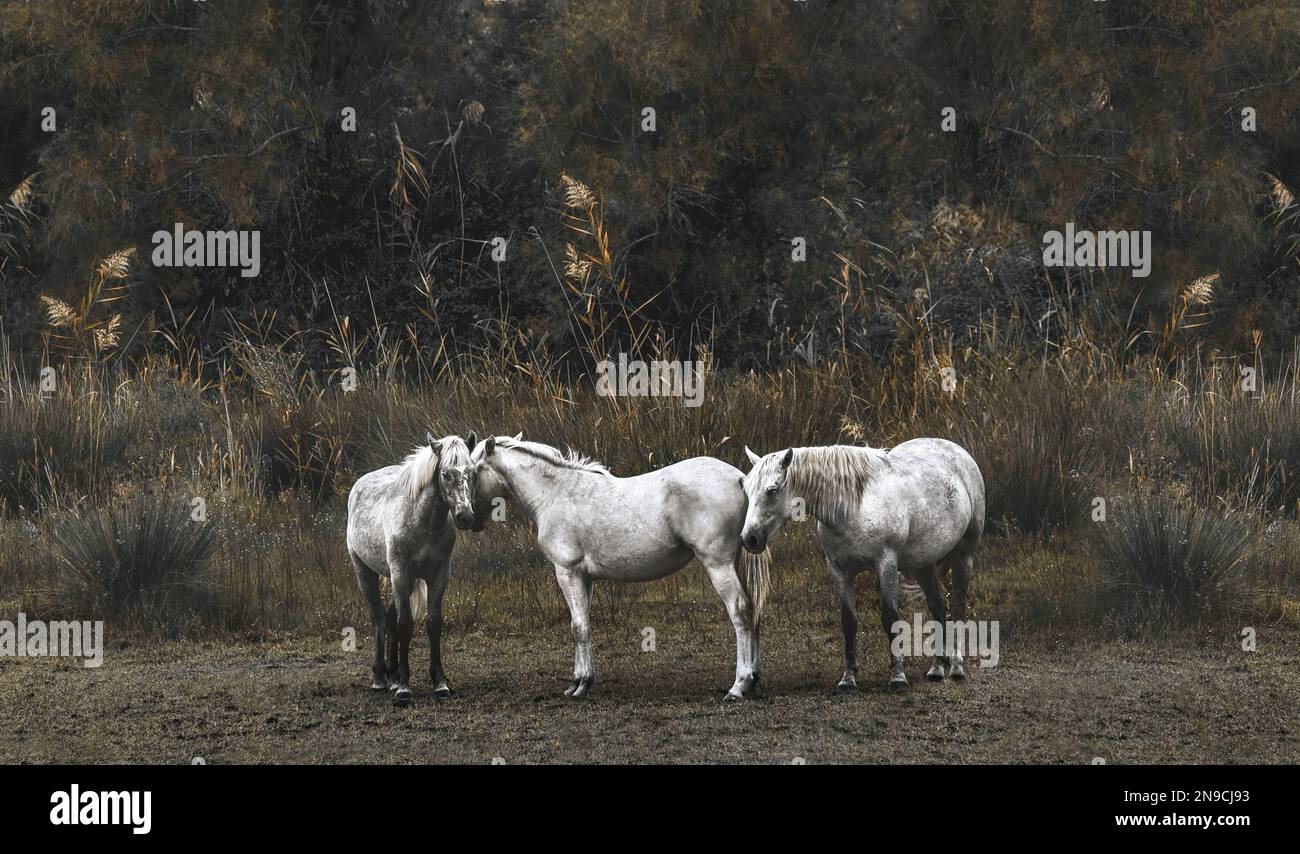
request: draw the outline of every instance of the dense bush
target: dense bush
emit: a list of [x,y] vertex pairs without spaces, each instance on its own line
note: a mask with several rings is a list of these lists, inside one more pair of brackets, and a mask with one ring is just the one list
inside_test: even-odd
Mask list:
[[1230,495],[1254,502],[1271,511],[1282,511],[1295,515],[1300,508],[1300,398],[1295,387],[1288,384],[1279,390],[1271,386],[1255,394],[1238,393],[1216,394],[1213,388],[1196,398],[1192,405],[1171,420],[1173,437],[1181,454],[1194,468],[1197,485],[1208,495]]
[[20,508],[32,513],[42,509],[50,501],[100,493],[110,482],[135,434],[133,414],[104,395],[92,394],[81,396],[70,389],[66,378],[56,391],[44,393],[22,386],[12,387],[8,395],[0,394],[0,515],[17,512]]
[[1098,524],[1098,544],[1110,585],[1115,589],[1128,616],[1145,623],[1158,623],[1171,619],[1194,619],[1229,610],[1238,603],[1255,533],[1250,520],[1243,514],[1208,509],[1166,494],[1148,496],[1133,494],[1112,505],[1106,522]]
[[47,520],[46,536],[57,567],[52,580],[61,604],[83,619],[104,618],[150,627],[180,624],[191,616],[204,599],[206,563],[216,547],[212,522],[192,519],[189,505],[176,495],[137,493],[101,508],[83,508],[54,515]]
[[1009,380],[981,402],[978,414],[972,413],[956,427],[956,440],[970,451],[983,471],[986,487],[986,516],[993,531],[1010,526],[1030,534],[1043,534],[1051,529],[1076,522],[1084,515],[1093,497],[1099,457],[1096,435],[1101,427],[1088,405],[1096,398],[1095,390],[1084,388],[1070,378],[1053,371],[1042,371],[1020,380]]

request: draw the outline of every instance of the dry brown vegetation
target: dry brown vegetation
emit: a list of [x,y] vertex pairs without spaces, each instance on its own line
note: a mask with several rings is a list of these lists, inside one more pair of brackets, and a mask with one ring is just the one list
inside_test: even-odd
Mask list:
[[[977,346],[953,348],[949,331],[926,323],[920,293],[911,318],[897,315],[900,346],[884,363],[843,351],[834,359],[756,374],[714,371],[698,409],[672,398],[600,398],[588,377],[569,375],[525,348],[503,319],[493,350],[429,356],[387,329],[386,362],[349,356],[356,386],[341,372],[312,371],[301,358],[304,333],[279,333],[272,322],[230,338],[214,356],[187,354],[183,338],[155,331],[156,351],[130,371],[87,355],[57,357],[54,387],[44,391],[12,355],[0,393],[2,497],[0,592],[8,608],[43,615],[112,616],[119,632],[333,631],[360,622],[360,604],[343,550],[344,495],[357,474],[398,460],[426,433],[517,433],[559,445],[572,445],[629,475],[700,453],[742,464],[741,444],[768,451],[791,445],[860,441],[883,447],[916,435],[950,436],[972,450],[984,473],[989,495],[989,528],[973,610],[1016,631],[1053,633],[1083,626],[1117,635],[1213,624],[1228,638],[1242,623],[1296,619],[1300,423],[1294,367],[1189,350],[1179,329],[1149,355],[1093,331],[1084,308],[1061,308],[1057,322],[1064,333],[1045,357],[1024,353],[1020,319],[996,320],[976,332]],[[463,536],[456,547],[452,631],[490,624],[535,625],[565,618],[525,525],[513,519],[492,537]],[[802,526],[779,548],[774,614],[830,608],[819,551],[810,526]],[[689,575],[650,585],[601,590],[598,609],[651,601],[678,609],[710,608],[710,593]],[[868,312],[871,295],[847,268],[845,314]],[[594,343],[602,340],[608,317],[592,305],[584,322]],[[203,501],[205,521],[191,518],[195,498]],[[1254,386],[1242,383],[1242,367],[1254,370]]]
[[[1300,123],[1300,11],[1288,2],[944,3],[389,2],[34,2],[0,4],[0,272],[0,614],[109,619],[110,641],[180,649],[212,639],[332,646],[342,628],[366,622],[343,545],[344,496],[358,474],[398,461],[427,433],[508,433],[575,448],[628,475],[703,453],[743,466],[742,450],[843,442],[887,446],[918,435],[951,437],[971,450],[986,477],[990,516],[970,613],[1002,623],[1003,641],[1044,660],[1086,641],[1164,643],[1233,653],[1244,625],[1293,632],[1300,615],[1300,219],[1296,138]],[[453,644],[554,630],[568,617],[525,524],[515,519],[457,541],[447,619]],[[774,648],[825,662],[835,608],[812,525],[796,525],[777,547],[769,621],[789,630]],[[597,634],[658,622],[695,644],[714,643],[722,609],[698,572],[645,585],[596,587]],[[1070,221],[1089,229],[1152,229],[1153,275],[1043,267],[1039,236]],[[177,222],[201,229],[259,229],[265,254],[261,276],[148,264],[150,235]],[[703,402],[597,396],[593,367],[620,351],[640,358],[697,359],[709,366]],[[59,113],[59,133],[39,129],[45,105]],[[494,237],[509,238],[507,260],[488,260]],[[957,131],[938,130],[943,107],[956,109]],[[1191,674],[1227,672],[1210,653]],[[807,260],[791,260],[791,238],[807,239]],[[644,107],[656,108],[657,131],[640,130]],[[357,108],[356,132],[341,129],[344,109]],[[1245,108],[1257,111],[1258,130],[1242,130]]]

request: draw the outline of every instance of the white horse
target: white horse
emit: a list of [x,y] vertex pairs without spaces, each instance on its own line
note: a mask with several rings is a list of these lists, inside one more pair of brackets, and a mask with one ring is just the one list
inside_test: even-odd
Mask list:
[[[948,567],[953,571],[952,609],[955,622],[965,622],[966,594],[985,520],[985,485],[977,464],[962,447],[942,439],[920,437],[888,450],[848,446],[794,448],[761,457],[745,449],[753,467],[743,482],[749,505],[742,536],[746,549],[761,552],[791,519],[797,498],[802,500],[805,512],[818,520],[818,533],[841,604],[845,670],[837,689],[855,691],[858,666],[856,648],[857,617],[855,576],[867,568],[875,571],[880,596],[881,616],[891,660],[890,689],[903,689],[907,683],[902,657],[892,650],[893,627],[898,620],[899,573],[914,578],[923,590],[933,619],[946,624],[943,576]],[[926,677],[942,681],[947,665],[954,680],[965,679],[961,632],[956,632],[956,644],[949,658],[942,648]]]
[[[409,647],[414,625],[427,603],[428,607],[427,629],[431,648],[430,673],[438,700],[451,696],[441,661],[442,601],[450,570],[450,556],[456,535],[449,518],[462,530],[475,527],[475,514],[470,494],[469,449],[477,442],[473,432],[464,439],[452,435],[436,441],[427,434],[427,445],[416,449],[403,463],[374,471],[360,477],[350,492],[348,503],[347,546],[362,594],[370,607],[375,635],[372,689],[394,691],[394,703],[406,705],[413,695],[409,687]],[[380,594],[379,576],[390,577],[393,596],[386,613]],[[385,664],[385,632],[388,636],[388,656]]]
[[593,581],[651,581],[677,572],[695,557],[704,567],[733,624],[737,643],[735,680],[725,699],[740,700],[757,682],[761,674],[759,623],[766,593],[768,554],[748,555],[739,543],[747,505],[738,468],[708,456],[689,459],[646,474],[625,478],[615,477],[603,466],[571,451],[566,453],[548,445],[506,437],[488,438],[472,452],[478,503],[505,495],[535,524],[540,550],[553,565],[556,579],[569,607],[575,648],[574,677],[565,695],[583,698],[595,679],[589,616]]

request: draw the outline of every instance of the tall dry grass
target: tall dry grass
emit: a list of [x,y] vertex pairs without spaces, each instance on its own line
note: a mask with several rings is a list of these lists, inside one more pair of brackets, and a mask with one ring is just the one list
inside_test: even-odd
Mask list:
[[[1104,279],[1067,282],[1046,339],[1023,314],[981,317],[959,340],[952,329],[931,321],[924,288],[902,305],[874,286],[859,264],[845,260],[839,301],[822,321],[842,333],[820,350],[792,336],[762,374],[716,370],[706,334],[685,338],[657,327],[626,299],[624,250],[614,250],[598,196],[574,181],[567,204],[576,237],[555,283],[568,295],[586,347],[581,355],[550,353],[545,338],[498,318],[475,345],[429,347],[413,326],[376,323],[364,337],[338,316],[322,331],[291,330],[271,316],[250,327],[232,324],[218,347],[200,339],[186,318],[167,317],[129,359],[112,339],[96,354],[47,352],[33,365],[6,358],[0,389],[0,604],[32,613],[69,613],[83,606],[50,576],[75,553],[45,529],[62,512],[102,521],[115,505],[147,507],[152,495],[202,499],[210,519],[211,548],[197,549],[188,574],[205,592],[175,612],[185,632],[327,631],[366,621],[343,547],[344,497],[357,475],[397,461],[427,433],[515,434],[584,451],[625,475],[705,453],[745,467],[742,450],[844,442],[888,446],[919,434],[951,438],[969,448],[981,466],[988,490],[989,527],[971,612],[1001,621],[1022,638],[1109,625],[1119,632],[1140,630],[1125,609],[1172,578],[1172,590],[1206,570],[1195,558],[1160,547],[1167,530],[1114,503],[1103,528],[1093,517],[1097,499],[1158,487],[1196,520],[1249,517],[1235,607],[1295,618],[1297,541],[1293,534],[1300,463],[1295,370],[1275,370],[1250,393],[1229,386],[1242,364],[1259,368],[1257,353],[1243,360],[1198,350],[1190,307],[1141,347],[1129,323],[1082,296],[1107,287]],[[512,518],[490,536],[464,535],[457,545],[448,609],[451,631],[564,622],[564,609],[524,522]],[[618,346],[645,358],[698,358],[711,366],[701,407],[686,407],[677,399],[598,396],[589,368]],[[772,620],[832,621],[832,595],[812,525],[794,526],[777,548]],[[661,611],[690,625],[715,618],[719,604],[698,572],[647,585],[600,587],[596,608],[608,620]],[[884,354],[870,351],[852,331],[859,318],[893,316],[896,345]],[[1104,594],[1129,554],[1143,556],[1123,602]],[[114,549],[87,530],[78,562]],[[159,619],[137,619],[118,606],[122,626],[157,631]],[[47,364],[55,369],[55,388],[42,391],[37,377]],[[141,571],[145,589],[167,574],[156,565]],[[142,560],[165,562],[166,549],[144,549]],[[1173,608],[1199,619],[1213,609],[1178,605]],[[902,261],[887,276],[912,276]]]

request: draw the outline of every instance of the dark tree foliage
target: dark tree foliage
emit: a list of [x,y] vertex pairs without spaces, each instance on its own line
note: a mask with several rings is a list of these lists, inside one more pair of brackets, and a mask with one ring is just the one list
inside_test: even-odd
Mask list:
[[[100,258],[135,245],[127,326],[190,311],[208,328],[275,314],[294,328],[324,327],[345,316],[356,330],[419,321],[419,336],[473,345],[500,319],[560,352],[574,346],[573,293],[563,285],[565,244],[577,241],[565,215],[563,175],[581,181],[601,199],[607,248],[627,281],[622,300],[684,347],[708,338],[723,361],[751,366],[771,354],[770,343],[820,335],[851,287],[904,296],[923,283],[937,299],[939,317],[959,327],[983,313],[1044,304],[1052,276],[1041,269],[1041,237],[1048,228],[1151,229],[1156,250],[1150,278],[1111,273],[1114,310],[1155,326],[1191,282],[1217,272],[1215,343],[1240,347],[1256,329],[1280,347],[1296,333],[1298,232],[1290,188],[1300,186],[1300,7],[1289,0],[1149,0],[1097,3],[1068,0],[669,2],[665,0],[460,0],[456,2],[211,0],[4,0],[0,15],[0,201],[32,179],[0,212],[0,313],[21,346],[35,346],[44,318],[39,295],[76,300]],[[233,269],[151,267],[151,234],[176,222],[203,229],[261,229],[262,275],[243,279]],[[866,350],[889,341],[880,318],[859,315],[844,335]],[[808,262],[790,263],[792,237],[807,239]],[[491,261],[491,239],[509,239],[507,261]],[[42,130],[43,109],[54,108],[57,131]],[[342,129],[344,109],[356,110],[356,131]],[[956,130],[940,128],[946,107],[955,109]],[[644,108],[654,108],[656,130],[643,131]],[[1257,129],[1243,130],[1244,109],[1253,110]]]

